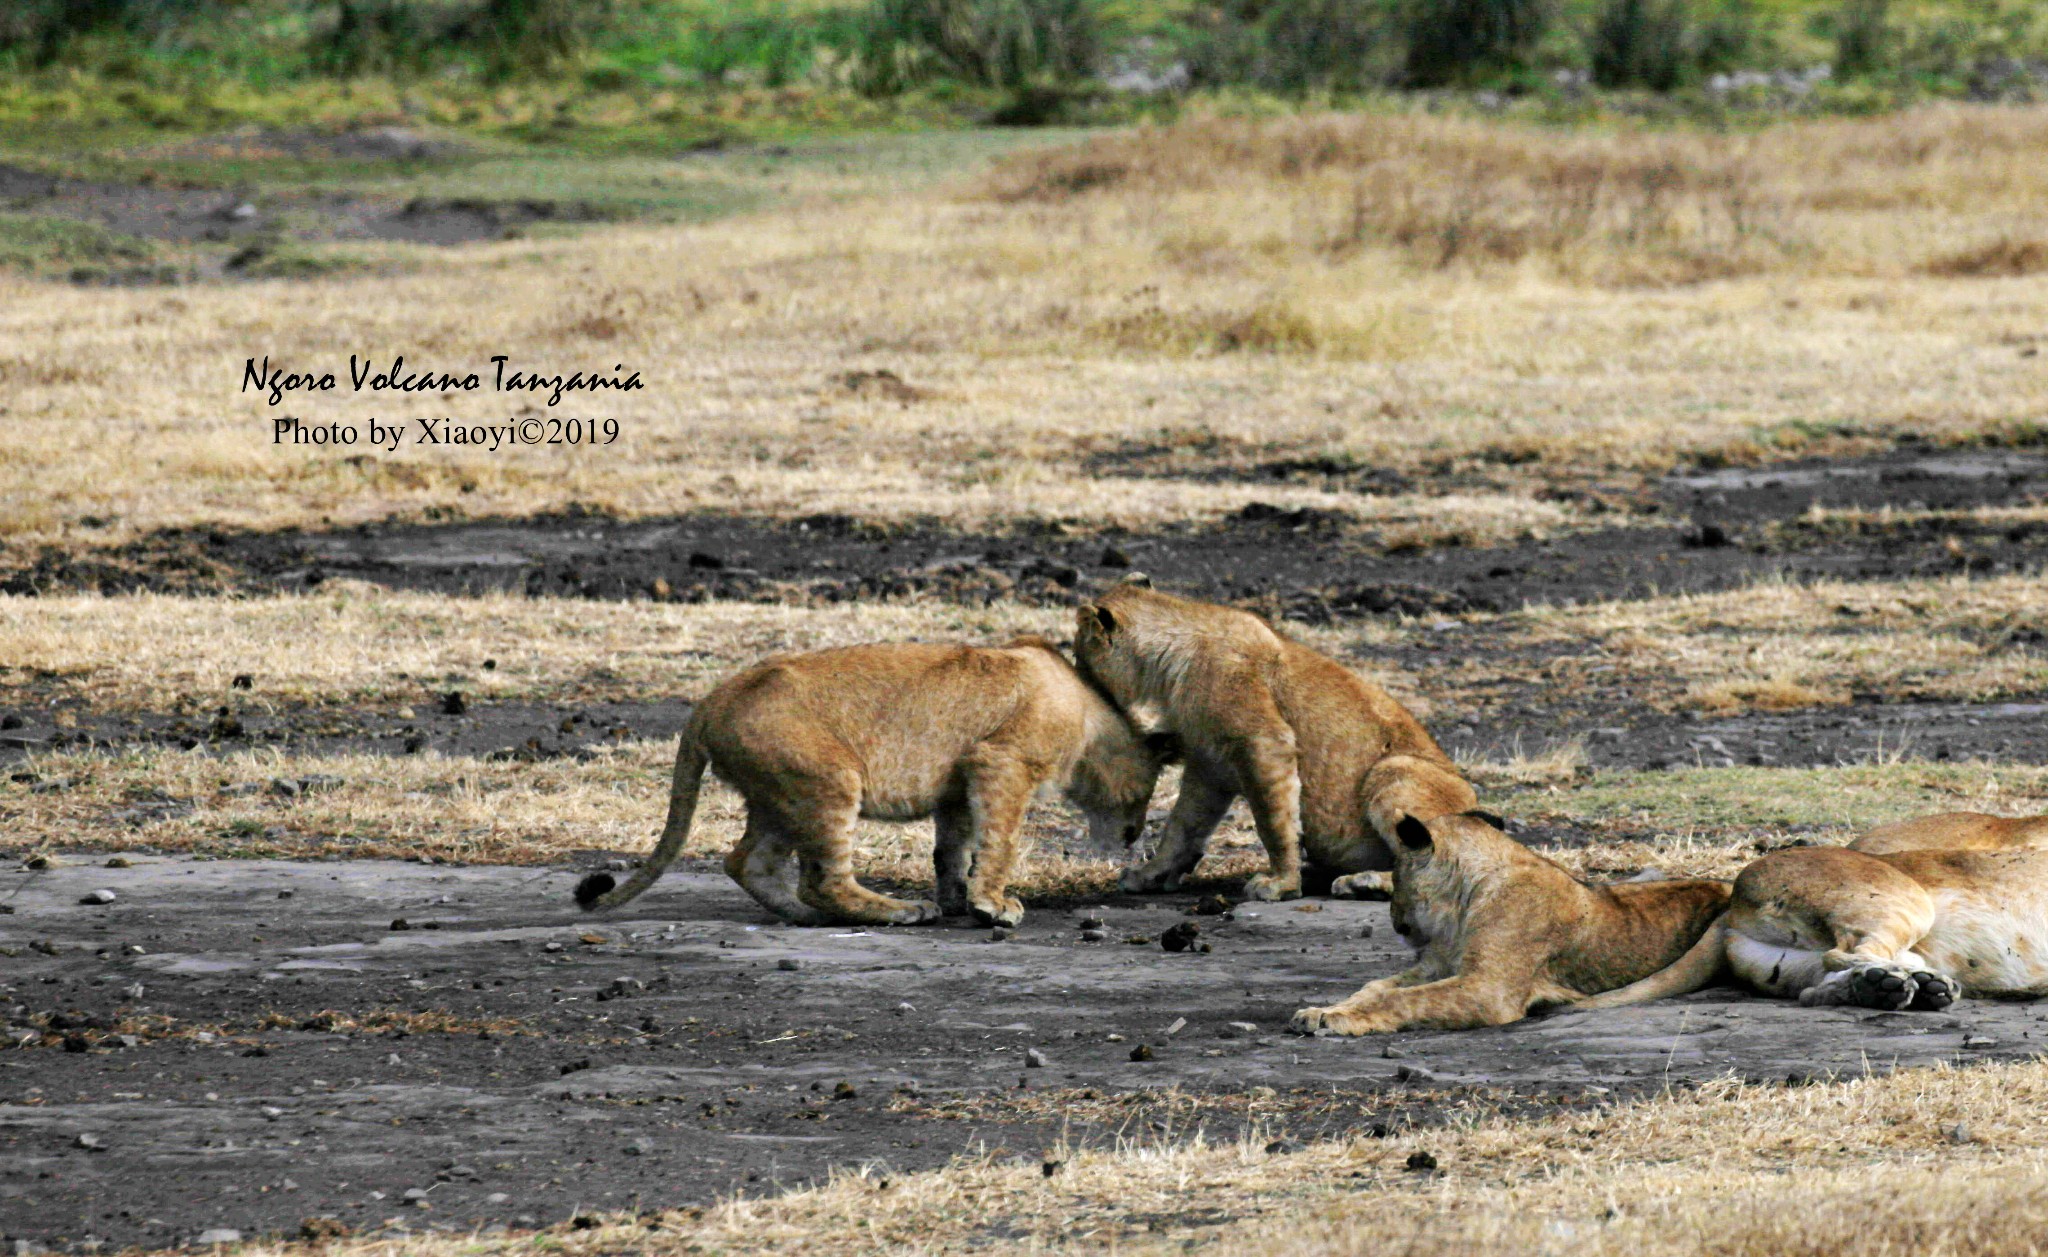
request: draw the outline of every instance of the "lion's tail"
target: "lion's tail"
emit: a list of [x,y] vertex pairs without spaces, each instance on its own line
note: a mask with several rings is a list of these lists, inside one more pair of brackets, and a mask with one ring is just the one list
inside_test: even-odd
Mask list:
[[1713,922],[1697,942],[1672,964],[1632,984],[1578,1001],[1568,1006],[1570,1011],[1614,1008],[1689,993],[1707,986],[1719,976],[1724,968],[1728,928],[1725,915]]
[[579,882],[575,891],[576,902],[586,910],[610,909],[632,900],[659,879],[683,848],[690,831],[703,776],[710,762],[693,718],[681,736],[674,772],[667,820],[656,847],[625,885],[618,887],[608,873],[592,873]]

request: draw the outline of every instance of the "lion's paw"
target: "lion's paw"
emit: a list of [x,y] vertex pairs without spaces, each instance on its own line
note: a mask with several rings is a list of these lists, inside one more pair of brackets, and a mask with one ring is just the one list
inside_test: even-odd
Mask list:
[[1142,867],[1125,868],[1119,876],[1119,886],[1127,893],[1145,894],[1176,891],[1181,883],[1181,875],[1171,870]]
[[1390,899],[1392,894],[1390,875],[1384,872],[1363,872],[1334,879],[1329,890],[1333,898],[1383,900]]
[[1957,981],[1947,976],[1929,971],[1916,971],[1911,975],[1915,986],[1915,992],[1909,1008],[1921,1011],[1939,1011],[1946,1008],[1962,996],[1962,989]]
[[929,900],[917,900],[913,901],[901,901],[901,906],[889,912],[886,919],[888,924],[905,925],[923,924],[941,919],[943,913],[939,904]]
[[1290,1020],[1289,1029],[1293,1033],[1311,1036],[1351,1036],[1371,1033],[1378,1029],[1366,1018],[1337,1006],[1305,1008],[1297,1011]]
[[1248,899],[1265,902],[1273,902],[1299,898],[1302,894],[1299,876],[1283,880],[1271,874],[1259,874],[1247,879],[1244,893]]
[[970,905],[972,914],[980,924],[991,926],[1014,927],[1020,924],[1025,914],[1024,905],[1013,896],[1004,895],[999,899]]
[[1860,1007],[1890,1011],[1906,1009],[1913,1001],[1917,985],[1912,974],[1898,967],[1886,965],[1866,965],[1850,970],[1841,982],[1841,1002]]

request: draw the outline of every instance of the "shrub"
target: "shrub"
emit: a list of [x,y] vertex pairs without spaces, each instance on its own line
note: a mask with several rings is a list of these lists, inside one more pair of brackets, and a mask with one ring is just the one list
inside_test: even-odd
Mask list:
[[1099,31],[1094,0],[875,0],[864,36],[864,84],[871,92],[894,92],[930,78],[950,78],[979,86],[1017,90],[1051,81],[1083,78],[1093,70],[1099,55]]
[[1847,0],[1836,15],[1834,35],[1835,48],[1834,75],[1843,79],[1866,76],[1885,68],[1889,63],[1894,35],[1889,24],[1889,0]]
[[1526,67],[1528,56],[1554,17],[1551,0],[1411,0],[1405,22],[1407,42],[1404,76],[1411,86],[1435,87],[1474,83]]
[[1400,43],[1387,6],[1364,0],[1220,0],[1197,7],[1188,17],[1193,33],[1188,52],[1193,80],[1204,85],[1249,84],[1279,92],[1297,94],[1313,89],[1357,90],[1379,84],[1389,77],[1391,53]]

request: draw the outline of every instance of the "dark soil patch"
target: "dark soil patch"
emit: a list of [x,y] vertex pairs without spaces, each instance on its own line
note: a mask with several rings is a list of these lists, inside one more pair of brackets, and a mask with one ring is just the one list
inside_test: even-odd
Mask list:
[[[1876,579],[2040,571],[2048,567],[2048,525],[1876,520],[1833,527],[1799,519],[1819,493],[1891,485],[1892,505],[2000,505],[2048,498],[2048,458],[1975,454],[1934,463],[1875,460],[1721,478],[1674,480],[1670,492],[1695,498],[1700,522],[1627,527],[1486,547],[1450,545],[1391,553],[1335,515],[1256,503],[1218,525],[1082,535],[1058,526],[1018,535],[970,534],[916,524],[884,528],[835,515],[781,522],[709,513],[669,519],[621,521],[587,512],[459,523],[379,524],[332,532],[233,533],[220,530],[171,530],[114,549],[53,548],[0,558],[0,591],[22,593],[71,589],[259,592],[303,588],[338,574],[394,587],[450,593],[516,590],[535,595],[818,603],[905,596],[1066,602],[1079,590],[1138,567],[1166,587],[1314,623],[1388,614],[1424,615],[1731,589],[1763,579]],[[1927,466],[1963,469],[1938,476]]]
[[[501,239],[527,225],[544,221],[602,221],[617,216],[588,205],[532,200],[502,202],[470,199],[378,198],[341,193],[248,191],[176,186],[166,183],[134,184],[67,178],[0,163],[0,209],[88,222],[127,236],[189,244],[249,245],[261,241],[391,241],[443,245]],[[232,256],[214,264],[235,270]]]
[[[1269,904],[1202,921],[1210,955],[1080,940],[1073,913],[1039,904],[1013,941],[994,944],[983,929],[803,930],[770,923],[720,874],[701,866],[674,871],[624,919],[588,919],[565,907],[576,872],[399,863],[211,861],[136,856],[125,870],[80,864],[1,876],[1,1048],[0,1227],[11,1238],[65,1247],[183,1244],[211,1227],[288,1236],[307,1218],[333,1217],[357,1231],[562,1224],[574,1214],[682,1206],[814,1180],[834,1166],[931,1167],[963,1153],[1038,1160],[1062,1138],[1085,1145],[1259,1132],[1262,1138],[1379,1134],[1498,1109],[1517,1115],[1560,1111],[1734,1072],[1771,1081],[1949,1061],[2030,1057],[2035,1007],[1967,1001],[1940,1015],[1811,1010],[1719,990],[1637,1009],[1536,1020],[1496,1030],[1302,1041],[1279,1032],[1293,1008],[1338,997],[1404,962],[1383,905],[1329,901],[1312,914]],[[1192,895],[1108,901],[1112,937],[1153,936],[1183,919]],[[79,905],[101,887],[117,893],[112,906]]]

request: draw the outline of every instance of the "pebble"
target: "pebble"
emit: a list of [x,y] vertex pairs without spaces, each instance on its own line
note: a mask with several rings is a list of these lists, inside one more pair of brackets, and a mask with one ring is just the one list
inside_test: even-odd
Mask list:
[[1105,920],[1098,915],[1088,914],[1082,916],[1077,923],[1078,927],[1084,931],[1091,930],[1101,930],[1105,928]]
[[905,1015],[916,1011],[915,1006],[907,1002],[899,1002],[894,1009],[897,1015]]
[[105,863],[104,867],[114,869],[123,869],[133,867],[133,862],[124,856],[115,855],[109,858]]
[[1080,936],[1083,941],[1094,942],[1105,941],[1108,937],[1106,930],[1098,929],[1082,929]]
[[1050,1064],[1049,1060],[1037,1049],[1027,1049],[1025,1056],[1025,1063],[1027,1068],[1037,1069],[1048,1068]]
[[989,936],[990,942],[1001,942],[1008,941],[1014,936],[1014,932],[1011,928],[999,925],[992,928]]
[[1370,924],[1366,924],[1361,929],[1358,937],[1362,938],[1371,938],[1374,934],[1374,927]]
[[563,943],[551,941],[543,945],[543,951],[552,953],[564,951],[564,947]]
[[401,1199],[407,1203],[417,1206],[422,1206],[426,1204],[428,1199],[428,1193],[425,1189],[417,1188],[408,1188],[402,1194]]
[[106,1142],[97,1135],[88,1133],[78,1135],[75,1142],[77,1147],[90,1151],[104,1151],[108,1148]]
[[114,903],[117,898],[116,893],[109,889],[99,889],[82,896],[79,902],[83,905],[105,905]]
[[1406,1168],[1411,1171],[1433,1171],[1437,1169],[1439,1164],[1438,1159],[1428,1151],[1418,1150],[1408,1156],[1406,1163]]
[[651,1154],[655,1150],[653,1142],[644,1138],[636,1138],[624,1146],[623,1150],[624,1154],[630,1156],[642,1156]]
[[486,1203],[494,1205],[501,1205],[509,1202],[511,1198],[509,1194],[502,1192],[495,1192],[490,1194],[486,1198]]
[[1259,1028],[1256,1023],[1245,1021],[1234,1021],[1227,1024],[1230,1029],[1245,1034],[1256,1034]]
[[298,781],[288,778],[276,778],[269,784],[272,792],[284,797],[296,797],[302,792]]
[[210,1246],[240,1243],[243,1237],[239,1230],[228,1228],[212,1228],[202,1232],[195,1238],[194,1243],[200,1246]]
[[121,949],[123,955],[138,956],[146,954],[145,948],[138,944],[128,944]]
[[462,715],[467,709],[467,701],[461,691],[450,691],[442,697],[440,705],[443,713],[450,715]]
[[1942,1133],[1951,1143],[1960,1144],[1967,1144],[1973,1142],[1973,1137],[1968,1124],[1958,1123],[1953,1125],[1942,1127]]
[[1171,927],[1162,934],[1159,941],[1164,950],[1171,953],[1176,953],[1188,950],[1194,945],[1200,932],[1200,927],[1192,922],[1182,922]]
[[785,957],[778,960],[777,969],[784,971],[797,971],[803,969],[803,960],[792,957]]
[[1148,1062],[1155,1059],[1153,1049],[1148,1045],[1140,1043],[1129,1052],[1129,1059],[1134,1062]]
[[858,1094],[857,1088],[848,1081],[840,1081],[834,1089],[834,1098],[838,1100],[848,1100],[856,1098]]
[[1302,1144],[1290,1138],[1282,1137],[1268,1142],[1263,1150],[1269,1155],[1290,1155],[1302,1151]]
[[1438,1080],[1438,1075],[1422,1066],[1404,1064],[1398,1067],[1395,1073],[1396,1080],[1411,1082],[1433,1082]]

